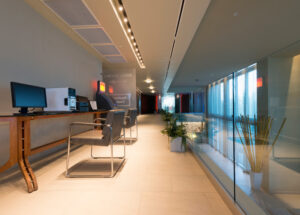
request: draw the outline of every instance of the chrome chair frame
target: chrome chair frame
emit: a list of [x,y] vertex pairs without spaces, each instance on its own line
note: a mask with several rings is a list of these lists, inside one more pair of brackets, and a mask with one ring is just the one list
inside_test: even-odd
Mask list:
[[[136,128],[136,135],[135,139],[137,142],[138,138],[138,117],[136,116],[135,124]],[[130,144],[132,144],[132,138],[133,140],[132,133],[132,128],[133,126],[129,128],[130,130]],[[130,118],[130,116],[125,116],[125,118]]]
[[[125,161],[126,159],[126,150],[125,133],[125,129],[123,125],[123,134],[121,134],[119,138],[115,140],[113,140],[112,133],[112,129],[111,125],[107,124],[99,123],[90,123],[78,122],[74,122],[70,124],[68,142],[67,153],[66,168],[66,172],[65,176],[69,178],[76,178],[91,177],[110,178],[114,177]],[[93,156],[93,145],[97,145],[95,144],[90,144],[91,146],[91,158],[94,159],[110,159],[111,167],[111,174],[109,175],[70,175],[69,171],[69,167],[70,153],[71,143],[72,127],[77,125],[81,125],[94,127],[94,130],[96,127],[103,126],[107,126],[110,130],[110,140],[111,156],[109,157],[97,157]],[[118,140],[123,137],[123,143],[124,147],[123,156],[119,157],[114,157],[113,149],[114,143],[118,141]],[[121,159],[122,161],[117,169],[114,172],[114,159]],[[99,119],[95,119],[96,122]]]

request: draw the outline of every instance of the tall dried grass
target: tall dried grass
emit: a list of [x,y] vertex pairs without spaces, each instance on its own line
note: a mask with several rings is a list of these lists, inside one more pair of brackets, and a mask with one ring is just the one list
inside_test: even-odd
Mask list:
[[[271,131],[274,119],[269,116],[262,116],[254,117],[254,120],[250,120],[249,116],[240,116],[237,121],[236,126],[237,131],[243,146],[243,148],[248,160],[252,171],[258,173],[262,171],[264,160],[266,159],[277,140],[282,129],[286,121],[286,118],[284,118],[273,142],[269,141],[270,135],[270,131]],[[243,138],[241,135],[238,128],[238,124],[239,122],[243,134]],[[252,131],[250,130],[254,130],[254,134]]]

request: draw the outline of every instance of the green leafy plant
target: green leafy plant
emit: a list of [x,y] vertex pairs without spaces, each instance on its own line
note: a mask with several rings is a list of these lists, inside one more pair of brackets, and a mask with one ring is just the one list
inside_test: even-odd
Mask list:
[[168,123],[169,122],[170,122],[173,117],[173,114],[164,110],[161,111],[162,120]]
[[186,126],[182,124],[184,123],[177,124],[177,118],[171,117],[170,121],[169,122],[166,126],[161,132],[162,134],[166,135],[171,138],[174,139],[178,137],[181,137],[182,139],[182,143],[186,148],[186,140],[188,136],[187,137],[187,132],[185,127]]

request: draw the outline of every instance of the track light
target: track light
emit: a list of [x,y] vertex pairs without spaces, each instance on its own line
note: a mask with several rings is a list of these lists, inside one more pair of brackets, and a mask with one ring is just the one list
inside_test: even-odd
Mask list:
[[121,1],[109,0],[110,3],[112,7],[122,29],[127,39],[132,50],[141,69],[145,69],[146,68],[143,62],[141,61],[142,59],[137,48],[137,43],[134,37],[134,35],[130,27],[130,24],[128,18],[126,14],[125,8],[123,6]]

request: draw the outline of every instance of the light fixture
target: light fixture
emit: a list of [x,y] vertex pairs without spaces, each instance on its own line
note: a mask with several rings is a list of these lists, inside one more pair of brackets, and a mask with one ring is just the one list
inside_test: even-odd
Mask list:
[[134,42],[133,45],[136,46],[136,42]]
[[144,81],[149,84],[153,82],[153,80],[149,78],[148,78]]
[[[111,0],[109,0],[110,3],[118,20],[124,33],[135,56],[138,63],[141,69],[145,69],[146,68],[144,64],[140,62],[138,53],[138,49],[135,49],[137,45],[133,35],[134,35],[131,29],[130,28],[130,24],[128,19],[126,16],[126,12],[123,6],[121,1]],[[133,44],[134,42],[135,44],[135,45]],[[119,13],[122,12],[124,13]]]
[[138,52],[138,48],[137,48],[134,50]]
[[153,84],[152,86],[151,84],[149,87],[150,90],[153,90],[154,88]]
[[151,90],[151,93],[155,93],[155,90]]

